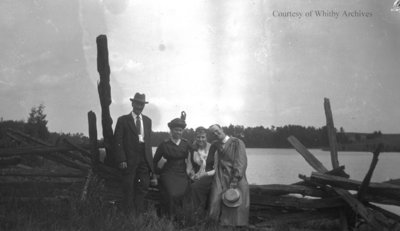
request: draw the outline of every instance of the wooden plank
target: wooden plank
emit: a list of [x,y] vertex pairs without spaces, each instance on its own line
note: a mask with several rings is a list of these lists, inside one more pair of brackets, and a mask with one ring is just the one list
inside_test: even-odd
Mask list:
[[19,144],[24,143],[26,142],[17,137],[13,135],[8,132],[6,132],[6,135],[12,139],[18,142]]
[[356,214],[360,215],[364,220],[376,230],[385,230],[385,227],[380,224],[376,219],[374,216],[374,214],[369,211],[361,202],[356,199],[347,191],[343,189],[339,188],[333,187],[334,191],[346,201]]
[[109,107],[112,102],[111,97],[110,74],[110,70],[108,52],[108,48],[107,39],[106,35],[100,35],[96,38],[97,48],[97,68],[100,76],[100,80],[98,84],[98,92],[101,106],[102,114],[101,112],[102,128],[105,148],[106,150],[106,156],[105,160],[106,164],[113,165],[112,145],[113,143],[113,132],[112,125],[113,121],[111,116]]
[[251,205],[258,205],[278,207],[282,207],[300,209],[312,209],[331,208],[335,208],[344,206],[345,202],[339,197],[334,197],[319,199],[304,198],[289,196],[268,196],[256,194],[251,193],[250,197],[250,201]]
[[332,167],[334,168],[338,168],[339,166],[337,148],[336,131],[334,125],[332,113],[329,99],[328,98],[324,98],[324,106],[326,118],[326,123],[330,148],[331,156]]
[[81,197],[81,201],[85,201],[87,197],[87,194],[89,186],[94,177],[93,172],[94,171],[90,170],[86,178],[84,186],[82,190]]
[[288,140],[291,144],[304,158],[307,162],[308,163],[316,170],[323,173],[328,171],[323,165],[312,153],[307,150],[305,146],[298,141],[296,137],[292,136],[291,136],[287,138],[289,139]]
[[0,158],[0,167],[3,167],[15,165],[19,164],[21,162],[21,158],[17,157],[9,157],[7,158]]
[[363,201],[363,197],[364,197],[368,189],[369,184],[371,180],[372,175],[378,161],[378,158],[380,153],[383,148],[383,144],[379,144],[377,148],[373,153],[373,158],[370,165],[369,169],[360,186],[357,196],[358,200]]
[[[86,150],[86,149],[75,144],[68,140],[69,139],[63,138],[63,140],[62,141],[67,144],[71,146],[76,149],[76,150],[81,152],[83,156],[88,157],[90,160],[91,156],[90,152]],[[90,149],[90,146],[89,147]]]
[[400,223],[400,216],[394,213],[380,207],[376,205],[370,204],[369,202],[368,206],[375,210],[380,212],[385,215],[385,216],[394,220]]
[[51,204],[56,203],[61,203],[65,201],[70,201],[72,197],[68,196],[56,196],[54,197],[0,197],[0,203],[6,203],[10,202],[14,203],[17,202],[30,203],[34,202],[51,203]]
[[[361,185],[361,181],[359,181],[337,176],[333,176],[317,172],[312,172],[311,176],[311,180],[321,183],[326,184],[328,184],[346,189],[347,190],[358,190]],[[398,185],[391,184],[385,183],[377,183],[373,182],[369,184],[369,188],[373,190],[388,191],[396,192],[400,193],[400,186]]]
[[81,163],[75,162],[67,158],[66,158],[59,153],[49,153],[44,155],[42,154],[38,154],[41,156],[56,163],[61,164],[68,167],[81,170],[82,171],[86,173],[90,167],[90,166]]
[[[400,206],[400,186],[391,184],[383,183],[370,183],[367,192],[364,196],[365,200],[367,201],[384,204],[392,205],[396,205]],[[355,191],[359,190],[361,183],[362,182],[358,181],[336,176],[331,176],[324,174],[313,172],[310,179],[313,182],[320,184],[330,185],[333,186],[348,190],[355,190]]]
[[58,151],[68,149],[65,147],[39,147],[35,148],[30,148],[8,149],[0,149],[0,157],[20,156],[29,155],[38,155],[43,157],[49,160],[65,165],[65,166],[74,168],[86,171],[88,170],[89,166],[84,164],[75,162],[57,153]]
[[7,129],[7,130],[14,133],[19,135],[25,138],[38,144],[40,144],[46,146],[54,146],[49,143],[39,139],[31,136],[20,131],[10,128]]
[[0,172],[0,176],[22,176],[43,177],[59,177],[78,178],[85,177],[85,174],[80,172],[72,171],[64,171],[58,170],[57,172],[53,172],[48,170],[40,169],[35,169],[33,168],[28,170],[26,169],[1,169]]
[[[55,146],[51,144],[40,139],[36,138],[17,130],[8,128],[9,131],[14,133],[25,138],[26,139],[38,144],[48,147],[55,147]],[[67,159],[71,158],[72,160],[76,160],[86,164],[90,164],[88,163],[90,162],[83,157],[76,153],[71,152],[73,149],[69,150],[65,150],[67,151],[61,150],[56,152],[60,152],[64,154],[64,156],[60,156],[59,158],[63,159]]]
[[324,197],[328,195],[325,191],[311,187],[300,185],[292,185],[274,184],[270,184],[268,185],[250,185],[249,187],[252,194],[261,194],[266,196],[271,195],[275,195],[275,196],[279,195],[292,194],[300,194],[304,196],[320,197]]
[[46,154],[50,154],[60,152],[62,152],[74,150],[74,148],[69,146],[59,146],[45,147],[41,147],[37,146],[39,147],[30,147],[12,148],[0,149],[0,157],[9,157],[17,155],[19,156],[28,155],[42,154],[42,155]]

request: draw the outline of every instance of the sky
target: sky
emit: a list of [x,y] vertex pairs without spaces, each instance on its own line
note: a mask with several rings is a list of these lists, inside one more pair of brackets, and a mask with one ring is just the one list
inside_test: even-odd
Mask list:
[[[118,117],[131,111],[130,99],[136,92],[145,93],[148,102],[143,113],[153,119],[153,131],[168,131],[167,122],[179,116],[181,111],[186,111],[188,127],[207,126],[212,124],[275,127],[291,124],[319,127],[325,125],[324,98],[330,99],[335,126],[349,132],[367,132],[400,133],[400,96],[398,75],[400,71],[400,14],[391,10],[394,0],[192,0],[56,0],[5,0],[0,2],[0,106],[0,117],[4,120],[26,120],[32,107],[44,104],[50,132],[88,133],[87,112],[92,111],[96,112],[98,128],[101,132],[101,110],[97,88],[99,77],[96,65],[96,37],[104,33],[108,39],[112,101],[110,108],[114,127]],[[325,16],[316,14],[325,11]]]

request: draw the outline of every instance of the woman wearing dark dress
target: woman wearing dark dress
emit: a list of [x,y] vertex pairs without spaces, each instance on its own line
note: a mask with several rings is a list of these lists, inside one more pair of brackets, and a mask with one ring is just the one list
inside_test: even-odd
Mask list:
[[198,214],[204,214],[206,207],[213,177],[215,173],[214,166],[214,156],[212,155],[208,156],[210,145],[207,141],[207,130],[203,127],[198,127],[195,131],[194,149],[189,155],[188,168],[187,172],[192,180],[191,189],[191,194],[194,205],[195,211]]
[[153,160],[154,166],[157,166],[161,158],[167,159],[161,170],[159,168],[160,177],[161,203],[163,211],[169,218],[173,217],[182,211],[184,195],[189,191],[190,185],[190,180],[187,174],[187,160],[190,149],[191,151],[190,144],[184,139],[182,139],[182,134],[186,124],[184,120],[177,118],[168,123],[171,137],[160,144],[157,149]]

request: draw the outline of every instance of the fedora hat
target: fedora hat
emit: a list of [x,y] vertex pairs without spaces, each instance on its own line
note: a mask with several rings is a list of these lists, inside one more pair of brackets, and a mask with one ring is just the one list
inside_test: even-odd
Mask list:
[[149,103],[146,100],[145,94],[136,93],[134,96],[134,98],[130,98],[130,99],[133,103],[134,101],[137,102],[145,104]]
[[236,188],[228,188],[222,195],[222,200],[224,204],[228,207],[239,207],[242,202],[242,198],[240,190]]

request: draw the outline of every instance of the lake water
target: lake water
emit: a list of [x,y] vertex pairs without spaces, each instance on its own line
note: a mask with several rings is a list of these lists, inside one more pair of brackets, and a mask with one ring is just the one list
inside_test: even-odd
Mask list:
[[[248,160],[247,177],[250,184],[289,184],[300,181],[299,174],[310,176],[314,170],[296,150],[292,149],[255,149],[246,149]],[[368,170],[373,157],[372,153],[364,152],[338,152],[339,165],[345,165],[345,172],[350,175],[350,179],[362,181]],[[400,178],[400,153],[381,153],[376,167],[372,176],[371,182],[380,182],[392,179],[396,179]],[[330,156],[330,152],[317,149],[308,149],[328,170],[332,169]],[[375,204],[399,215],[400,215],[400,207],[396,206]]]
[[[248,148],[247,151],[248,160],[247,177],[250,184],[288,184],[300,181],[298,177],[300,173],[309,177],[314,170],[296,150],[292,149],[266,149]],[[364,152],[338,152],[339,165],[345,165],[345,172],[350,175],[351,179],[362,181],[368,170],[372,159],[372,153]],[[380,182],[392,179],[396,179],[400,178],[400,153],[381,153],[376,167],[371,180],[373,182]],[[323,151],[319,149],[309,149],[315,156],[329,171],[332,167],[329,151]]]

